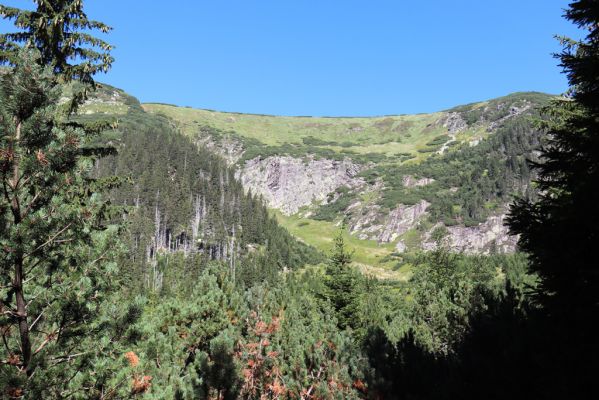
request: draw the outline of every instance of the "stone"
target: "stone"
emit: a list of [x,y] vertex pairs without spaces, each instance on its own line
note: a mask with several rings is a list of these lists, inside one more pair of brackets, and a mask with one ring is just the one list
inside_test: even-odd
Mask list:
[[378,238],[380,242],[389,243],[394,241],[398,237],[413,227],[420,218],[425,214],[427,209],[430,205],[430,203],[422,199],[420,202],[412,206],[408,206],[400,204],[397,208],[391,211],[381,233]]
[[320,203],[326,201],[327,196],[341,186],[352,188],[359,186],[364,183],[362,179],[355,176],[361,171],[361,167],[348,160],[341,161],[308,157],[303,159],[287,156],[273,156],[265,158],[258,157],[246,162],[241,171],[238,171],[237,176],[246,190],[250,190],[254,193],[262,195],[269,206],[278,209],[286,215],[291,215],[297,213],[301,207],[307,206],[315,202]]
[[402,181],[403,186],[408,188],[425,186],[430,184],[434,182],[435,180],[431,178],[426,178],[417,179],[410,175],[407,175],[403,176]]

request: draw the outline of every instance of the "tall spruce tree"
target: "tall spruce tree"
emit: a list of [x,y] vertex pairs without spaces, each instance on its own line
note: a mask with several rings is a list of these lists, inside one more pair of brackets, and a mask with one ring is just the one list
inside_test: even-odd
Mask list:
[[541,154],[541,162],[532,164],[539,175],[536,181],[540,195],[537,202],[518,200],[511,208],[508,224],[512,233],[520,235],[519,246],[530,255],[532,267],[542,278],[539,294],[548,311],[554,314],[571,315],[580,314],[584,320],[590,315],[596,315],[599,304],[599,265],[594,250],[599,240],[599,20],[599,3],[595,0],[580,0],[571,3],[564,16],[589,33],[580,41],[563,38],[564,50],[558,56],[571,86],[568,98],[557,100],[547,109],[548,118],[544,126],[548,132],[548,142]]
[[41,55],[40,60],[43,65],[47,65],[67,82],[74,79],[93,84],[93,76],[99,72],[106,72],[111,66],[114,60],[110,53],[112,46],[100,38],[93,36],[90,32],[97,31],[104,33],[110,32],[111,28],[103,23],[89,19],[83,9],[84,4],[83,0],[33,0],[36,5],[36,10],[28,10],[0,5],[0,17],[13,21],[20,30],[16,32],[0,34],[0,62],[14,65],[17,61],[20,47],[24,45],[37,48]]
[[[106,348],[97,335],[102,329],[95,321],[112,285],[110,281],[114,271],[115,231],[107,232],[105,224],[111,207],[96,193],[111,184],[110,180],[101,181],[90,179],[94,159],[111,150],[93,145],[95,136],[110,127],[108,123],[85,124],[75,120],[72,113],[93,81],[94,72],[110,67],[110,56],[100,57],[85,46],[100,44],[85,33],[78,34],[74,31],[99,27],[99,23],[87,22],[81,1],[37,1],[37,11],[22,11],[1,6],[0,14],[14,20],[26,32],[2,35],[0,60],[13,66],[0,77],[0,246],[2,253],[0,260],[0,332],[2,343],[0,351],[0,386],[8,397],[48,398],[67,397],[84,387],[87,391],[94,389],[93,378],[89,374],[92,361],[99,350]],[[68,92],[74,100],[64,103],[59,100]],[[81,387],[72,390],[77,381]],[[18,43],[25,43],[25,48],[19,48]],[[70,83],[74,78],[83,83]]]
[[550,393],[549,398],[590,398],[596,395],[596,372],[599,367],[599,349],[595,327],[599,321],[599,265],[595,251],[599,237],[599,2],[595,0],[579,0],[571,3],[564,16],[588,33],[580,40],[561,38],[565,48],[558,56],[570,83],[570,89],[567,98],[555,101],[547,111],[548,117],[545,127],[548,133],[548,143],[541,154],[541,162],[533,165],[538,174],[539,200],[534,202],[519,200],[511,208],[508,224],[512,233],[520,235],[519,246],[529,254],[532,268],[539,274],[541,281],[537,295],[544,311],[543,318],[539,321],[543,329],[534,341],[545,344],[537,356],[542,361],[532,369],[539,374],[539,389]]
[[355,328],[357,324],[358,300],[358,277],[357,272],[351,267],[352,259],[352,253],[347,250],[343,236],[343,228],[341,228],[334,239],[334,246],[326,268],[326,296],[335,311],[338,322],[338,326],[342,329],[349,327]]

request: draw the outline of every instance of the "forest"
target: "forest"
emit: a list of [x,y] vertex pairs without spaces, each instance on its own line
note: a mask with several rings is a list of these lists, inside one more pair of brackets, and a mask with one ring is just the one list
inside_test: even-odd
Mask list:
[[[513,254],[465,254],[450,251],[439,242],[435,250],[405,255],[411,269],[409,281],[382,280],[353,268],[353,250],[343,238],[343,224],[326,254],[296,238],[278,223],[260,196],[244,189],[227,161],[208,147],[181,133],[168,117],[145,112],[136,99],[125,94],[125,111],[88,114],[79,111],[95,97],[118,90],[96,80],[113,65],[112,46],[93,34],[110,32],[110,26],[88,18],[81,0],[37,1],[33,11],[0,5],[0,16],[14,23],[17,32],[0,34],[0,212],[0,399],[386,399],[523,398],[540,399],[595,398],[599,345],[594,334],[599,315],[599,275],[593,249],[599,237],[599,90],[596,79],[599,61],[599,2],[592,0],[573,0],[565,17],[583,31],[581,40],[562,38],[563,52],[558,55],[571,87],[566,97],[542,98],[535,120],[515,120],[476,146],[465,146],[421,162],[376,169],[363,178],[390,182],[381,205],[395,205],[394,197],[425,199],[431,203],[431,213],[449,226],[459,222],[470,226],[485,219],[495,203],[511,201],[507,225],[518,238],[519,251]],[[321,207],[315,218],[326,220],[341,207],[348,207],[347,190],[339,189],[339,201]],[[395,182],[405,174],[434,178],[434,184],[407,189]],[[460,109],[469,124],[481,117],[475,108]],[[427,145],[436,148],[448,138],[436,137]],[[303,141],[307,145],[319,145],[316,138]]]

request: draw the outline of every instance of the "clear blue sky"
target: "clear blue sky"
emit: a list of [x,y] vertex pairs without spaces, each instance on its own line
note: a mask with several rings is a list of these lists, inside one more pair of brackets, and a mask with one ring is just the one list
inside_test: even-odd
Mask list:
[[[191,0],[85,0],[88,16],[112,25],[114,30],[107,39],[115,45],[116,62],[109,74],[97,79],[124,89],[144,102],[160,102],[218,110],[288,115],[379,115],[437,111],[461,104],[495,97],[518,91],[537,91],[560,93],[566,90],[566,81],[551,54],[559,50],[554,34],[578,35],[577,30],[561,17],[568,1],[562,0],[367,0],[215,0],[211,1]],[[28,0],[3,1],[2,4],[31,7]]]

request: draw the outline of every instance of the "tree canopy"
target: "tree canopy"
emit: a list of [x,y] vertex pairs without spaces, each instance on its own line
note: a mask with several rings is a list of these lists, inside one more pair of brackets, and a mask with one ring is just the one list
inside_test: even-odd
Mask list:
[[580,41],[561,37],[565,49],[558,56],[570,83],[570,90],[566,98],[556,100],[546,110],[548,117],[542,125],[548,133],[548,140],[540,155],[541,160],[532,164],[538,176],[535,182],[540,195],[537,201],[519,200],[512,207],[508,222],[512,233],[520,235],[519,244],[522,249],[530,254],[532,267],[539,273],[542,279],[539,294],[554,313],[590,315],[596,314],[599,303],[599,265],[592,250],[599,239],[599,155],[599,85],[596,77],[599,66],[599,7],[595,1],[574,1],[566,13],[566,18],[589,33]]
[[93,30],[108,33],[112,28],[101,22],[89,19],[84,11],[84,0],[35,0],[36,10],[22,9],[0,5],[0,16],[5,19],[12,20],[20,31],[0,34],[0,63],[17,64],[18,50],[23,45],[36,48],[40,51],[39,62],[43,65],[47,65],[51,67],[54,73],[62,75],[67,82],[74,79],[93,84],[93,76],[99,72],[106,72],[111,66],[114,60],[110,53],[112,46],[105,41],[92,35]]

